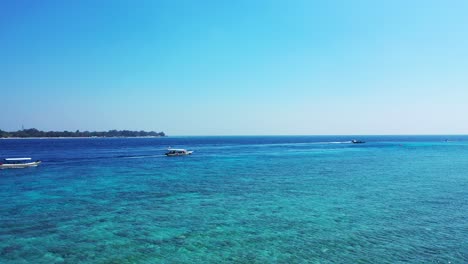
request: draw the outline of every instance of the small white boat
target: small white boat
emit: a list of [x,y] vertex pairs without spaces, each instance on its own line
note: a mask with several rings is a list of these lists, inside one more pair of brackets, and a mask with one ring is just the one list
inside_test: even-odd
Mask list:
[[31,161],[31,158],[7,158],[0,162],[0,169],[16,168],[20,168],[35,167],[42,163],[40,162],[42,161]]
[[169,151],[164,154],[167,156],[179,156],[190,155],[194,152],[193,151],[189,151],[185,149],[176,149],[170,148],[167,150]]

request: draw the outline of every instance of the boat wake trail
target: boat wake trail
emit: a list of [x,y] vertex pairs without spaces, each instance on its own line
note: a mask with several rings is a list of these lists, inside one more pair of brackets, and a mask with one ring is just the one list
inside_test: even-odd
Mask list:
[[159,154],[157,155],[148,155],[132,156],[119,156],[118,158],[130,159],[134,159],[151,158],[155,158],[159,157],[161,158],[165,156],[163,154]]

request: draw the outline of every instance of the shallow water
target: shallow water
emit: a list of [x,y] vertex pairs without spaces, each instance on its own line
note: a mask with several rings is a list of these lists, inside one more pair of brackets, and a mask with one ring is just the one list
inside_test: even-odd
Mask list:
[[[44,162],[37,168],[11,170],[0,170],[0,263],[309,263],[468,263],[468,136],[390,137],[359,137],[369,142],[365,144],[350,144],[351,136],[298,137],[181,137],[126,139],[54,139],[0,140],[0,155],[7,157],[31,156]],[[192,156],[171,158],[162,155],[167,146],[184,147],[195,151]]]

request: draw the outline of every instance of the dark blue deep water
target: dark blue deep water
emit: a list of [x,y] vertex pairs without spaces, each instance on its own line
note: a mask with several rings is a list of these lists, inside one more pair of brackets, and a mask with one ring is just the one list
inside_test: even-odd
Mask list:
[[[43,164],[36,168],[0,170],[0,263],[468,263],[468,136],[362,136],[357,139],[367,140],[367,144],[350,144],[351,136],[287,136],[281,137],[193,137],[92,139],[0,139],[0,157],[29,157],[42,160]],[[196,151],[192,156],[170,158],[162,155],[168,146],[185,148]]]

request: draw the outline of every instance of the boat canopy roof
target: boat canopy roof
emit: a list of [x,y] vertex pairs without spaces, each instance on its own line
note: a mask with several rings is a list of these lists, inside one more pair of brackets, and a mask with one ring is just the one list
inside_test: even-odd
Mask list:
[[22,161],[31,160],[31,158],[7,158],[3,160],[10,161]]
[[169,148],[168,151],[186,151],[186,149],[181,149]]

